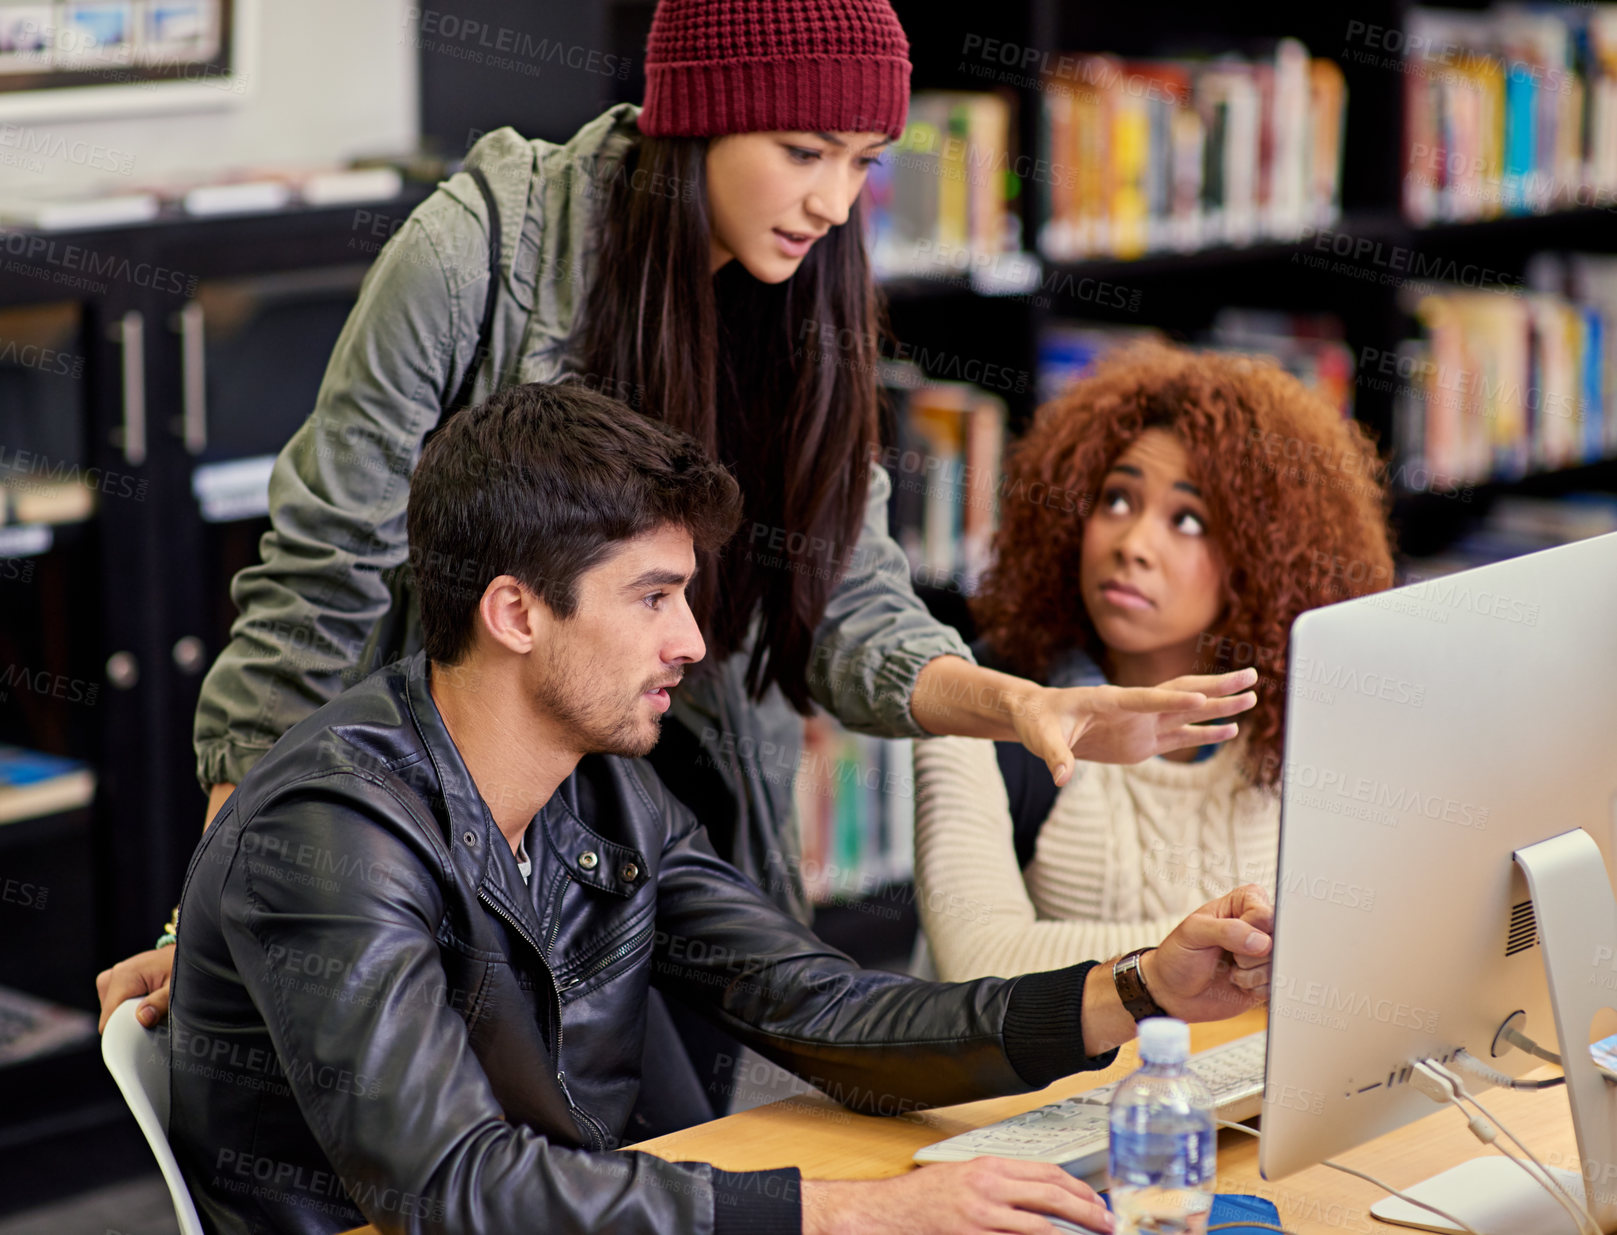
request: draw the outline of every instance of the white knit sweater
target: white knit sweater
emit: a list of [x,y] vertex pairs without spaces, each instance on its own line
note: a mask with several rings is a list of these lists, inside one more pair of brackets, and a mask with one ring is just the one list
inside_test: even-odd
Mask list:
[[950,981],[1047,970],[1160,942],[1191,910],[1245,882],[1274,886],[1279,824],[1278,796],[1250,786],[1241,775],[1239,746],[1227,745],[1202,762],[1184,763],[1157,758],[1126,766],[1078,762],[1039,834],[1035,856],[1025,873],[1017,866],[1008,798],[991,741],[942,736],[916,742],[916,877],[921,919],[939,978]]

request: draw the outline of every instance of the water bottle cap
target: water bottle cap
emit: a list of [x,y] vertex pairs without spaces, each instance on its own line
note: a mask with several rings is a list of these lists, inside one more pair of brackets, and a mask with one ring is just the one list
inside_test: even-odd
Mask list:
[[1189,1057],[1189,1027],[1184,1021],[1167,1017],[1153,1017],[1140,1022],[1138,1026],[1138,1049],[1141,1060],[1148,1063],[1163,1064],[1184,1063]]

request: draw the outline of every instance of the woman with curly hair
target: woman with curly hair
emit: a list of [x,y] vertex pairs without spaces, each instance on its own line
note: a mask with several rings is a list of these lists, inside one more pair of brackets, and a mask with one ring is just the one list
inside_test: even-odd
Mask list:
[[1259,672],[1255,705],[1240,719],[1241,737],[1120,767],[1079,760],[1061,786],[1023,870],[1014,847],[1012,809],[993,742],[947,736],[918,742],[916,865],[921,917],[940,978],[1009,976],[1158,943],[1188,910],[1245,882],[1274,885],[1279,819],[1278,793],[1288,631],[1308,608],[1386,587],[1393,580],[1382,467],[1367,434],[1270,361],[1149,344],[1119,351],[1046,407],[1007,458],[994,560],[972,605],[988,656],[1006,669],[1046,683],[1137,685],[1254,661]]

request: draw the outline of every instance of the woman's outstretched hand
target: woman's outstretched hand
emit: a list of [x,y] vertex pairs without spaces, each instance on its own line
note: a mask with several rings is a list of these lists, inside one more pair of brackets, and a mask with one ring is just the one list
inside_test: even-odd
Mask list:
[[1217,675],[1187,675],[1153,687],[1102,686],[1063,688],[1033,687],[1024,693],[1012,716],[1017,738],[1048,765],[1057,786],[1068,783],[1076,759],[1107,763],[1133,763],[1175,750],[1231,740],[1239,732],[1236,723],[1201,724],[1234,716],[1255,706],[1256,670],[1250,668]]

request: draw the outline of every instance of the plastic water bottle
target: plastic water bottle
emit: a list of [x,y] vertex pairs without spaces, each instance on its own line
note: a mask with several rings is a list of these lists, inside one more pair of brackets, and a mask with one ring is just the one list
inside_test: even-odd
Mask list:
[[1216,1128],[1212,1095],[1204,1082],[1188,1070],[1189,1028],[1184,1022],[1170,1018],[1151,1018],[1140,1022],[1138,1044],[1142,1066],[1119,1085],[1111,1099],[1109,1147],[1110,1197],[1118,1235],[1204,1235],[1214,1196],[1216,1169]]

